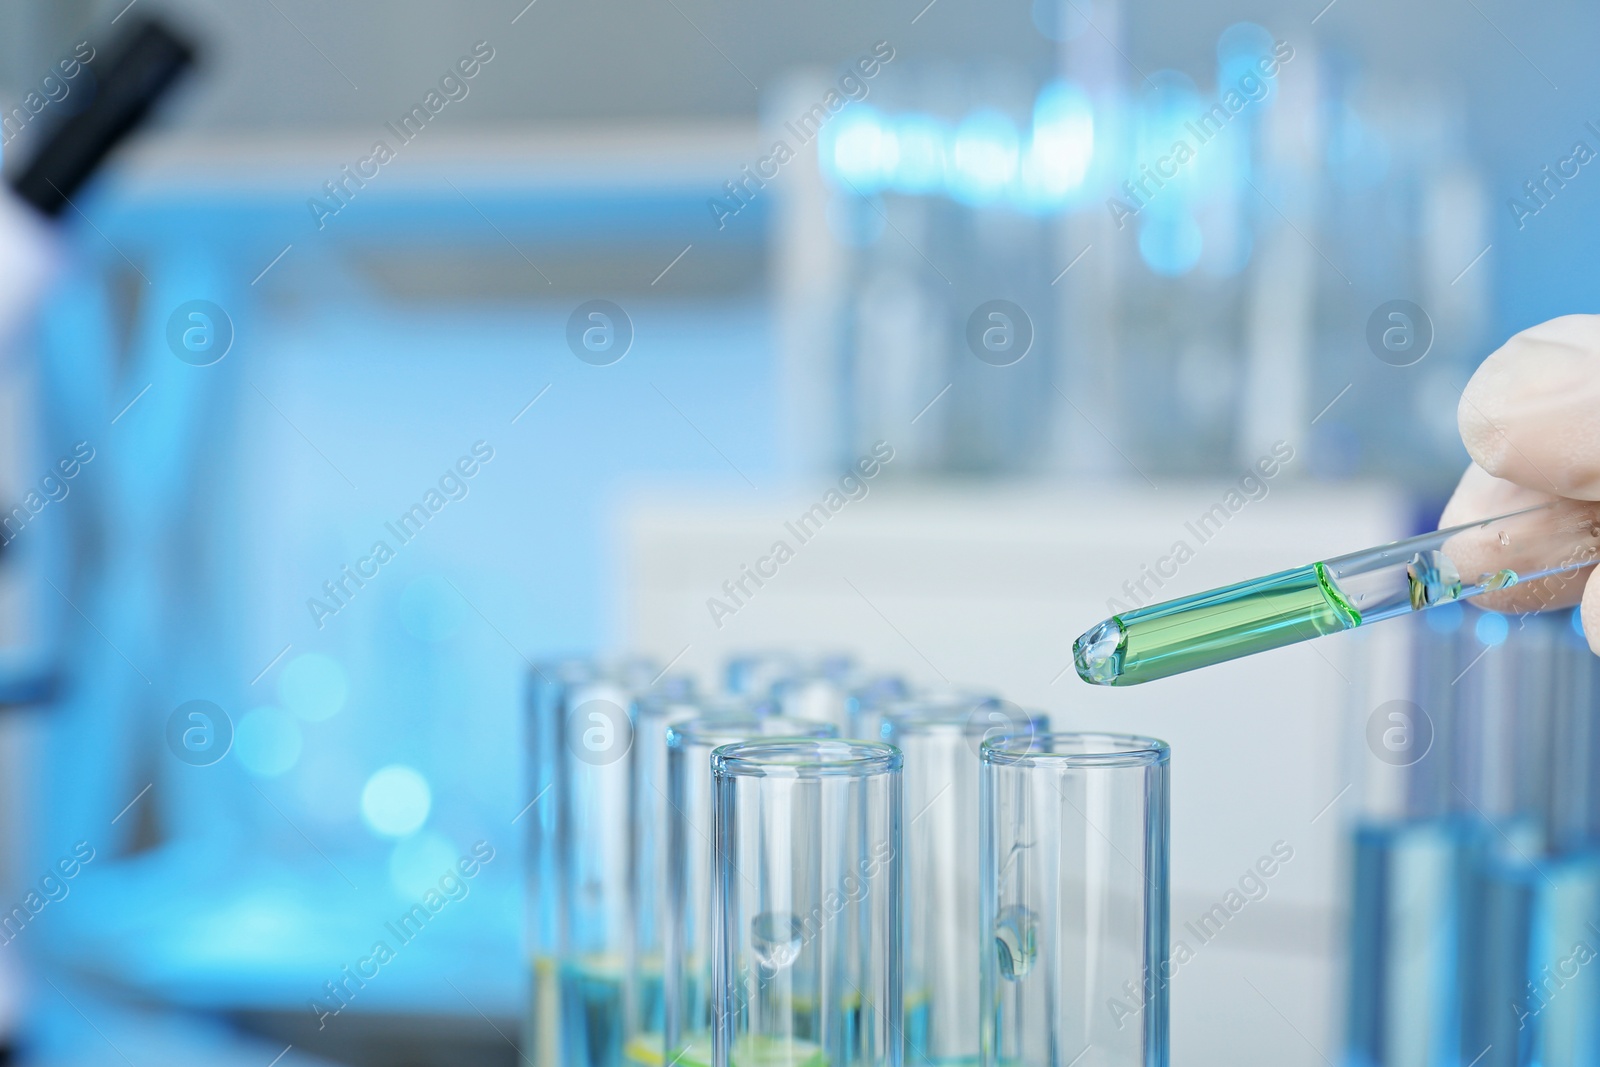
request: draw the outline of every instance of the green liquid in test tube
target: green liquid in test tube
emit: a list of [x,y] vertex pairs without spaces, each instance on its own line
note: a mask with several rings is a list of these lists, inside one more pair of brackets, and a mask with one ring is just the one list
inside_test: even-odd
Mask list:
[[1538,610],[1576,587],[1579,572],[1600,560],[1600,503],[1561,500],[1475,523],[1466,524],[1112,616],[1087,631],[1074,642],[1074,662],[1080,676],[1091,684],[1125,686],[1158,679],[1486,593],[1515,590],[1519,610]]

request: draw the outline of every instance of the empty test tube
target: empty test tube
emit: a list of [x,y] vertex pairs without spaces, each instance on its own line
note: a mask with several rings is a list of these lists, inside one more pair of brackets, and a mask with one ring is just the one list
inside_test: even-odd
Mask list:
[[786,653],[771,652],[746,654],[729,659],[726,674],[728,692],[755,698],[771,698],[784,715],[835,723],[841,731],[848,732],[851,725],[851,695],[867,682],[852,657],[842,654],[832,654],[809,659]]
[[898,697],[893,689],[879,688],[868,692],[869,698],[852,707],[851,724],[854,731],[851,735],[881,741],[888,716],[899,712],[915,710],[922,714],[947,713],[957,716],[987,715],[991,711],[1005,714],[1008,708],[1012,711],[1017,710],[991,691],[962,687],[945,687],[929,690],[910,690],[901,682]]
[[845,735],[853,738],[874,739],[879,738],[882,713],[889,708],[908,699],[911,694],[909,686],[898,675],[875,675],[864,677],[852,686],[846,699],[846,718]]
[[1168,1062],[1168,782],[1169,748],[1163,741],[1123,735],[1055,733],[987,741],[982,748],[980,877],[982,881],[980,927],[987,935],[980,976],[980,1042],[982,1067],[1164,1067]]
[[833,722],[843,730],[849,727],[849,695],[861,679],[860,672],[852,658],[844,655],[823,656],[804,665],[789,677],[776,682],[772,688],[772,695],[786,714],[809,719]]
[[802,663],[793,653],[774,651],[761,651],[732,656],[727,662],[724,673],[724,682],[728,693],[758,698],[767,698],[772,694],[774,687],[802,673]]
[[902,1067],[901,755],[894,747],[876,742],[774,739],[746,741],[713,751],[715,884],[713,909],[716,944],[713,974],[718,1003],[713,1026],[713,1067]]

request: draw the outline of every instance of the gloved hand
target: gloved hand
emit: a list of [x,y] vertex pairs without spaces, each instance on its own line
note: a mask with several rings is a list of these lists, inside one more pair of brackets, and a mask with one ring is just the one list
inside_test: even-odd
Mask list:
[[[1458,429],[1472,460],[1440,518],[1441,528],[1471,522],[1561,498],[1600,502],[1600,315],[1569,315],[1550,320],[1515,335],[1481,364],[1464,390],[1458,409]],[[1582,621],[1592,649],[1600,655],[1600,582],[1591,581],[1592,566],[1568,576],[1537,581],[1475,598],[1474,603],[1497,611],[1516,613],[1581,605]],[[1445,549],[1465,575],[1509,567],[1525,575],[1557,560],[1516,558],[1516,548],[1484,543],[1463,536]]]

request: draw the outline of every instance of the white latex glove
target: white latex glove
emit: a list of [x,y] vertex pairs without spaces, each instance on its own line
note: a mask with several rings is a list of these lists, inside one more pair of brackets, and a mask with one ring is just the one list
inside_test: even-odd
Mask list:
[[[1440,519],[1441,528],[1479,520],[1562,497],[1600,502],[1600,315],[1573,315],[1556,318],[1518,333],[1481,363],[1464,391],[1457,411],[1461,438],[1474,462],[1468,467]],[[1480,605],[1507,613],[1581,605],[1582,620],[1591,648],[1600,655],[1600,583],[1589,580],[1592,566],[1561,581],[1549,581],[1474,598]],[[1525,573],[1556,561],[1515,559],[1514,549],[1482,562],[1482,571],[1508,566]],[[1481,568],[1450,550],[1465,574]]]

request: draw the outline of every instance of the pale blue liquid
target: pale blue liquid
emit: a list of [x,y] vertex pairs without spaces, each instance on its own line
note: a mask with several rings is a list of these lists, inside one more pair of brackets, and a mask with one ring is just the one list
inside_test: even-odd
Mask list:
[[[662,981],[659,967],[650,968],[634,980],[635,1016],[645,1025],[631,1029],[627,1024],[626,991],[620,960],[535,960],[533,979],[533,1054],[526,1059],[540,1067],[637,1067],[638,1056],[628,1056],[630,1035],[637,1046],[639,1028],[655,1034],[653,1045],[659,1061],[660,1033],[662,1014]],[[540,1033],[541,1027],[553,1021],[555,1033]]]
[[[626,1024],[625,990],[621,970],[614,962],[553,961],[535,969],[534,1005],[537,1014],[542,996],[555,996],[559,1033],[556,1037],[557,1061],[553,1066],[540,1063],[538,1055],[526,1057],[537,1067],[662,1067],[661,1037],[664,1003],[660,971],[654,967],[634,981],[635,1013],[643,1025],[630,1031]],[[929,1004],[926,996],[910,995],[905,998],[901,1026],[909,1063],[922,1063],[916,1052],[926,1048],[929,1037]],[[862,1025],[882,1026],[882,1019],[863,1020],[859,1004],[851,1011],[847,1006],[842,1037],[846,1065],[866,1059],[850,1055],[868,1039]],[[692,1035],[698,1046],[677,1060],[681,1067],[690,1067],[710,1061],[709,1035]],[[815,1017],[808,1012],[797,1015],[795,1037],[803,1042],[815,1042],[821,1037],[804,1024]],[[541,992],[540,974],[554,974],[554,988]],[[885,1039],[898,1040],[891,1033]]]
[[1600,857],[1592,853],[1554,858],[1501,856],[1487,862],[1482,873],[1484,916],[1483,944],[1467,1027],[1468,1043],[1490,1049],[1479,1067],[1592,1067],[1600,1062]]
[[1461,1060],[1464,993],[1470,983],[1463,951],[1464,933],[1478,925],[1472,874],[1484,849],[1484,830],[1462,819],[1357,827],[1354,843],[1354,900],[1350,946],[1348,1064],[1357,1067],[1465,1067],[1477,1050]]
[[1355,892],[1352,918],[1348,1064],[1354,1067],[1595,1067],[1600,1064],[1600,853],[1549,858],[1540,854],[1537,829],[1530,821],[1504,820],[1494,827],[1475,819],[1446,819],[1358,827],[1354,841]]

